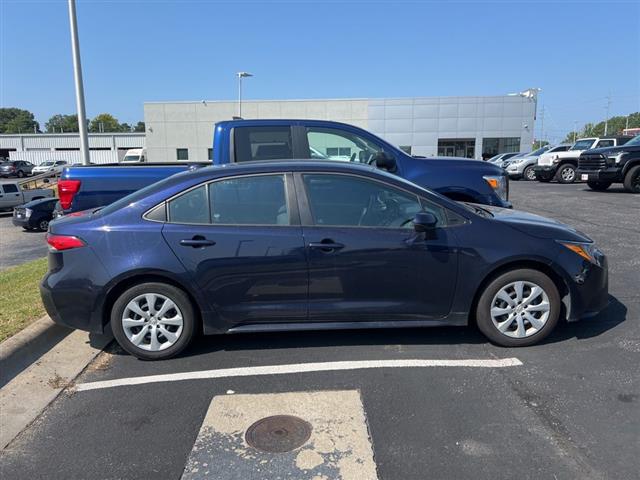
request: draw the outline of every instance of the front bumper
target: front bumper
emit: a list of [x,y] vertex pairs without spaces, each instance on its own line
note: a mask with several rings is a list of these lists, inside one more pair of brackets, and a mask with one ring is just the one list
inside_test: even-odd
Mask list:
[[571,322],[596,315],[609,304],[608,283],[608,262],[605,254],[599,253],[599,266],[585,260],[576,261],[574,252],[562,252],[558,260],[563,266],[566,273],[571,276],[565,280],[569,290],[563,301],[565,305],[567,321]]
[[12,218],[12,222],[14,226],[26,228],[24,227],[30,227],[29,220],[31,219],[24,217],[19,217],[13,216]]
[[[578,168],[576,172],[577,174],[577,178],[584,181],[601,182],[623,182],[622,176],[619,169],[614,167],[615,168],[609,168],[598,170],[586,170]],[[583,179],[583,175],[587,175],[587,177]]]
[[536,179],[541,180],[550,180],[554,178],[556,174],[557,170],[557,165],[537,165],[533,168],[536,175]]

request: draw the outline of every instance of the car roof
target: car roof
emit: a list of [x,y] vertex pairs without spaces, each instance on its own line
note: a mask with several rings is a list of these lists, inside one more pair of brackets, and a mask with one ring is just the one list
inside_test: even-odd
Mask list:
[[203,175],[220,174],[226,176],[230,174],[256,173],[282,171],[325,171],[368,172],[380,170],[370,165],[355,162],[351,162],[336,160],[326,160],[292,159],[290,160],[266,160],[242,162],[203,167],[194,171]]

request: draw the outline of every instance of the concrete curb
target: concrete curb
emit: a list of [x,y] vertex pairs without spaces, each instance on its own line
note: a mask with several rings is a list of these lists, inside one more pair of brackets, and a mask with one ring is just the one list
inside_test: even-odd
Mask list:
[[0,389],[8,383],[72,332],[72,330],[55,324],[48,316],[44,316],[15,335],[0,343]]
[[[0,389],[0,451],[10,443],[48,407],[66,387],[73,384],[75,379],[87,366],[111,341],[112,337],[108,335],[97,337],[81,331],[74,331],[56,344],[36,361]],[[47,332],[46,328],[38,327],[33,330]]]

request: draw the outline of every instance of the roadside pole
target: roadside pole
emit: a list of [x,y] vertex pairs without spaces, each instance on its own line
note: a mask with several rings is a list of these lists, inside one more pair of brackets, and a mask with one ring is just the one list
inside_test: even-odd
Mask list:
[[90,158],[88,141],[87,124],[84,98],[84,94],[82,74],[77,26],[76,11],[75,0],[68,0],[68,6],[70,23],[72,50],[77,109],[78,123],[80,139],[80,149],[83,165],[90,165]]

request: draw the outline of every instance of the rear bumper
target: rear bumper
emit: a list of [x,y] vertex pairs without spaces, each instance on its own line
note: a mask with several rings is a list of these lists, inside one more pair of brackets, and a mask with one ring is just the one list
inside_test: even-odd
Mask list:
[[[45,308],[51,319],[56,323],[70,328],[82,330],[94,333],[102,333],[104,329],[102,311],[104,286],[108,279],[108,273],[87,246],[76,250],[49,253],[49,270],[40,284],[40,293]],[[81,257],[74,260],[63,257],[76,256]]]
[[550,180],[554,178],[557,171],[557,165],[538,165],[534,167],[534,171],[537,179]]
[[599,182],[623,182],[622,177],[619,169],[614,168],[610,168],[598,170],[586,170],[579,168],[577,170],[578,179],[583,179],[582,176],[587,175],[586,181]]

